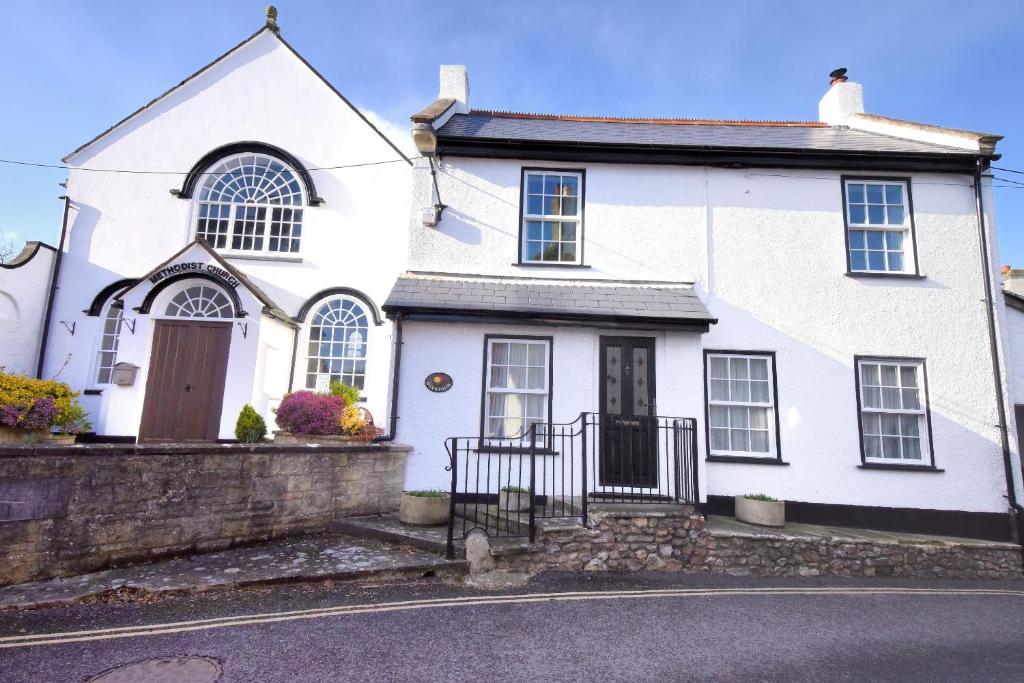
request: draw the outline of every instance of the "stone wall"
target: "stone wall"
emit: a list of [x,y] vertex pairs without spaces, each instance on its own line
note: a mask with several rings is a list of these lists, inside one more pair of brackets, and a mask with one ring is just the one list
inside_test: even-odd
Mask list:
[[210,551],[288,535],[321,532],[336,518],[393,511],[399,507],[408,447],[394,444],[353,445],[325,447],[257,445],[144,445],[91,445],[0,448],[0,585],[93,571],[115,565],[199,551]]
[[526,552],[498,555],[503,568],[530,571],[553,569],[580,571],[628,571],[647,570],[701,572],[742,576],[877,576],[967,579],[1023,578],[1021,546],[1005,543],[964,540],[893,539],[864,541],[825,535],[797,534],[768,530],[745,533],[707,529],[704,517],[688,509],[652,509],[644,510],[599,509],[591,511],[587,527],[576,525],[539,525],[536,543]]

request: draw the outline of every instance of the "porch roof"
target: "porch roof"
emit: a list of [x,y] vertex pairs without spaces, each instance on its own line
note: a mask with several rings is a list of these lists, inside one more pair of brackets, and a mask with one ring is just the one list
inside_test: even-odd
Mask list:
[[426,319],[547,324],[572,324],[597,327],[676,328],[702,332],[717,321],[697,295],[691,283],[653,282],[637,282],[501,277],[419,272],[408,272],[399,277],[382,308],[390,318],[400,314],[406,317]]

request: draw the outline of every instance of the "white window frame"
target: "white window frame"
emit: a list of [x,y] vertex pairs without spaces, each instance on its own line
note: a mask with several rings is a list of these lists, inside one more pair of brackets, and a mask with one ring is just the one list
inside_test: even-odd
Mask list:
[[[96,385],[104,386],[109,385],[113,367],[117,362],[117,355],[122,327],[124,319],[122,306],[115,306],[111,303],[104,309],[100,324],[98,349],[96,355],[96,368],[92,374]],[[111,335],[107,334],[106,327],[113,311],[118,312],[114,333]],[[113,353],[112,360],[109,366],[103,363],[103,353]],[[102,377],[106,370],[107,376],[106,381]],[[106,348],[109,340],[111,342],[110,348]]]
[[[520,262],[524,264],[556,266],[581,265],[583,256],[583,220],[585,187],[585,175],[583,171],[552,168],[553,169],[523,169],[521,194],[522,210],[520,229]],[[574,216],[550,214],[535,214],[529,212],[529,181],[531,176],[541,177],[542,189],[545,176],[573,177],[577,179],[577,210]],[[528,259],[527,254],[528,234],[528,222],[539,222],[575,223],[575,231],[575,259],[570,261],[560,260]],[[569,240],[548,240],[553,243],[569,243]]]
[[[315,360],[340,361],[344,367],[344,361],[363,362],[363,385],[360,389],[361,398],[365,400],[365,394],[370,367],[369,356],[373,317],[369,304],[356,297],[340,294],[323,298],[311,307],[304,324],[304,345],[300,368],[301,384],[302,390],[317,391],[328,391],[332,373],[309,372],[308,366],[311,359],[309,351],[311,332],[314,326],[313,321],[322,308],[334,301],[348,301],[358,308],[367,324],[364,329],[363,356],[314,356]],[[310,373],[316,375],[313,388],[308,386]],[[339,375],[339,381],[344,381],[346,373],[342,371]],[[327,376],[326,383],[320,379]],[[352,372],[353,377],[359,373]],[[336,343],[332,338],[331,344]]]
[[[934,467],[934,455],[932,449],[925,359],[913,359],[878,357],[859,357],[855,360],[857,364],[858,429],[862,462],[866,464],[892,465],[930,468]],[[866,435],[864,425],[864,417],[865,413],[883,415],[916,416],[918,421],[918,437],[921,459],[903,458],[903,443],[899,443],[901,456],[897,458],[877,457],[869,457],[866,445],[866,437],[873,436],[880,439],[879,450],[883,452],[884,445],[881,441],[884,435]],[[903,386],[900,368],[909,367],[915,368],[919,409],[898,408],[867,407],[864,394],[865,386],[864,365],[879,365],[879,383],[881,383],[881,366],[893,366],[897,368],[897,381],[902,403],[902,391],[909,388]]]
[[[916,249],[909,179],[903,178],[873,177],[843,177],[844,212],[846,229],[846,255],[849,272],[855,274],[880,275],[910,275],[917,274]],[[869,214],[867,199],[867,185],[882,185],[884,224],[872,224],[868,222]],[[867,244],[869,232],[880,232],[883,236],[883,247],[882,251],[885,255],[885,269],[870,269],[870,251]],[[888,209],[891,205],[887,202],[885,186],[897,186],[901,187],[903,222],[899,223],[889,223]],[[865,193],[865,211],[864,222],[853,222],[850,185],[863,185]],[[896,251],[888,249],[888,236],[891,232],[901,235],[901,253],[902,269],[889,269],[889,254]],[[865,248],[856,250],[865,252],[865,268],[855,268],[853,261],[853,232],[864,232]]]
[[[201,216],[203,207],[226,207],[228,212],[227,218],[219,218],[213,220],[227,220],[225,247],[210,243],[218,252],[230,256],[260,256],[285,259],[299,257],[303,240],[302,230],[306,217],[307,195],[298,172],[290,165],[277,157],[261,152],[246,152],[226,156],[218,160],[207,169],[206,174],[194,193],[194,202],[192,232],[194,238],[200,236],[200,221],[207,219]],[[207,184],[212,181],[211,173],[228,163],[246,157],[257,157],[281,165],[290,176],[285,182],[298,184],[297,199],[291,203],[243,202],[228,202],[203,199],[208,189]],[[238,216],[247,209],[264,210],[264,218],[252,221],[263,226],[261,249],[232,248],[232,244],[235,233],[235,223],[248,220]],[[288,239],[298,244],[298,248],[293,250],[270,250],[274,210],[282,211],[282,219],[285,211],[291,211],[291,219],[285,223],[290,227]],[[300,232],[298,237],[292,236],[297,226]]]
[[[707,409],[707,445],[709,457],[738,457],[771,460],[780,458],[778,434],[776,397],[777,391],[775,361],[774,354],[766,352],[747,352],[707,351],[706,356],[706,372],[705,385]],[[712,448],[712,410],[715,406],[728,408],[740,407],[766,409],[766,418],[769,448],[767,452],[717,449]],[[712,398],[711,381],[711,361],[714,357],[728,361],[732,359],[746,359],[748,363],[748,372],[747,381],[750,382],[749,359],[766,360],[768,374],[768,402],[723,400]],[[748,417],[748,426],[744,429],[751,431]],[[728,381],[732,382],[731,375]]]
[[[551,339],[528,337],[509,337],[487,336],[485,343],[486,362],[484,366],[483,389],[483,410],[482,437],[490,443],[497,445],[513,445],[517,442],[522,445],[529,445],[524,433],[521,437],[500,437],[492,435],[490,431],[491,412],[490,401],[491,394],[516,395],[536,395],[543,396],[543,413],[539,424],[550,425],[551,382],[553,357],[551,352],[552,346]],[[506,388],[491,388],[494,345],[499,343],[534,345],[543,346],[545,360],[543,376],[544,385],[543,389],[531,389],[527,388],[511,390]],[[535,444],[539,446],[544,443],[546,434],[542,430],[538,432]],[[527,368],[535,366],[529,366],[529,350],[527,350]]]

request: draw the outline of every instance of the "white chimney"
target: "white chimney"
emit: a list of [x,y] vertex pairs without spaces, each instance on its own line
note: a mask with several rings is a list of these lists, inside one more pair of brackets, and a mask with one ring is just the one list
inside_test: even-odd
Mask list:
[[849,82],[846,76],[847,69],[841,67],[830,74],[831,79],[830,88],[819,102],[819,120],[830,125],[845,125],[851,115],[864,113],[863,92],[862,85],[854,82]]
[[440,82],[439,99],[456,99],[455,113],[469,113],[469,85],[467,69],[464,65],[440,65]]
[[1024,270],[1012,268],[1008,266],[1001,267],[1002,285],[1004,289],[1018,295],[1024,296]]

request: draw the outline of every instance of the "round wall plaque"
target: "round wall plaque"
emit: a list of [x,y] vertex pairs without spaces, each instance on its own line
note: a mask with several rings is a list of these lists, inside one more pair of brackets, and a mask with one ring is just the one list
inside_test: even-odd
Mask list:
[[427,376],[425,380],[425,385],[428,390],[437,393],[442,393],[447,391],[453,386],[453,379],[449,374],[441,372],[435,372]]

